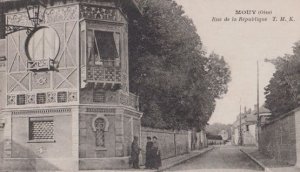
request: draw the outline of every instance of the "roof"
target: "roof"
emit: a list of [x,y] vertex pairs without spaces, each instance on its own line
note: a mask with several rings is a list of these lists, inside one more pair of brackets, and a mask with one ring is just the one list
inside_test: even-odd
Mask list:
[[223,136],[218,135],[214,135],[209,133],[206,134],[207,139],[214,140],[223,140],[222,137]]
[[[147,0],[98,0],[94,2],[105,2],[109,3],[114,2],[117,6],[121,6],[123,10],[127,14],[129,18],[136,18],[140,17],[143,13],[143,3]],[[24,8],[29,0],[0,0],[0,26],[4,26],[5,24],[5,13],[12,9],[18,9]],[[69,2],[86,2],[88,1],[78,0],[38,0],[40,1],[47,5],[54,5],[55,2],[60,2],[64,3]],[[3,39],[5,30],[3,30],[3,27],[0,27],[0,39]]]
[[[124,9],[128,12],[132,13],[132,12],[136,14],[137,13],[142,14],[143,12],[143,8],[142,8],[144,0],[96,0],[99,2],[114,2],[118,4],[121,4]],[[25,6],[29,0],[0,0],[0,3],[2,7],[10,9],[15,8],[20,8]],[[82,0],[39,0],[46,4],[53,4],[56,2],[73,2],[75,1],[82,2]]]
[[[262,105],[261,107],[260,105],[259,112],[260,116],[262,114],[271,114],[271,111],[264,106],[266,105]],[[257,113],[257,109],[254,109],[253,114],[254,115],[258,114]]]

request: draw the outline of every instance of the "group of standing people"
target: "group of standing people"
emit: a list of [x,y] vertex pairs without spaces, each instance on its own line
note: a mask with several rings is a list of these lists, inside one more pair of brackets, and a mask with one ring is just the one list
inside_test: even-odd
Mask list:
[[[147,137],[146,152],[146,160],[145,165],[146,169],[159,169],[157,168],[161,167],[161,156],[158,142],[156,136],[153,136],[152,140],[151,141],[151,137]],[[139,154],[141,149],[140,148],[138,144],[138,138],[139,137],[135,136],[132,145],[131,150],[131,159],[133,167],[133,168],[138,169],[139,167]]]
[[151,137],[147,137],[146,152],[146,158],[145,167],[148,169],[159,169],[157,168],[161,167],[161,158],[159,146],[156,135],[155,137],[154,135],[153,140],[154,141],[151,141]]

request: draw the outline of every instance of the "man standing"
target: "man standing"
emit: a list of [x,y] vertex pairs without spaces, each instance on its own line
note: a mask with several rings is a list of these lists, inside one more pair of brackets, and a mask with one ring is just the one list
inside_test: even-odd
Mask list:
[[153,168],[153,157],[151,151],[153,144],[152,140],[151,142],[151,137],[148,136],[147,138],[146,151],[146,160],[145,165],[146,169],[149,169]]
[[141,149],[140,148],[138,144],[138,137],[136,136],[134,136],[134,139],[131,146],[131,159],[133,164],[133,168],[138,169],[139,169],[139,154]]

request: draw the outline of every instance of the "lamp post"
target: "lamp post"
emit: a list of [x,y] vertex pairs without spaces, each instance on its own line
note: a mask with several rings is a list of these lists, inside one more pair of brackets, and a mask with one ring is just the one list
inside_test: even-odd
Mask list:
[[46,9],[46,5],[41,1],[39,0],[26,0],[26,10],[28,17],[32,24],[32,28],[31,26],[26,26],[12,25],[6,24],[5,13],[4,15],[6,8],[5,10],[5,5],[1,4],[0,5],[0,39],[3,39],[8,35],[15,32],[23,30],[27,30],[27,34],[29,34],[39,26],[41,21],[43,21]]
[[39,26],[40,22],[42,22],[44,18],[46,7],[46,5],[39,0],[29,0],[27,3],[26,8],[28,16],[28,18],[32,23],[32,24],[34,27],[35,28]]

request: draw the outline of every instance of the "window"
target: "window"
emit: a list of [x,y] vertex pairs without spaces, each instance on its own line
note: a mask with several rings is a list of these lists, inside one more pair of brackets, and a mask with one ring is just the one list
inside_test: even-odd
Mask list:
[[45,104],[46,100],[46,94],[44,93],[37,93],[37,104]]
[[105,101],[105,93],[103,91],[99,90],[95,90],[93,96],[93,102],[100,103],[104,103]]
[[57,97],[58,103],[62,103],[67,102],[67,92],[58,92]]
[[105,127],[105,120],[101,118],[97,118],[99,119],[96,119],[94,124],[96,129],[96,146],[99,147],[105,147],[105,139],[104,135]]
[[88,36],[88,50],[89,64],[94,65],[114,66],[118,66],[119,64],[120,50],[120,35],[121,34],[112,32],[96,31],[89,31]]
[[17,95],[17,105],[25,105],[25,95],[23,94],[21,95]]
[[246,125],[246,131],[249,131],[249,125]]
[[54,138],[54,124],[53,117],[40,117],[38,118],[30,118],[29,121],[29,140],[34,141],[34,140],[43,141],[53,140]]

